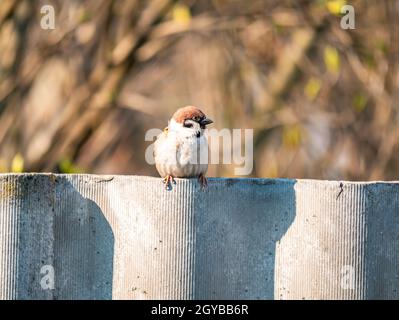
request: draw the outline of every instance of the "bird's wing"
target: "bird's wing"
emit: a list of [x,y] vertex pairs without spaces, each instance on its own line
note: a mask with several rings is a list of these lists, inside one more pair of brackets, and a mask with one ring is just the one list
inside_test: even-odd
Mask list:
[[160,133],[157,137],[154,144],[154,155],[156,158],[157,154],[157,150],[159,147],[164,141],[167,138],[168,134],[168,127],[167,127],[165,128],[164,128],[163,132]]

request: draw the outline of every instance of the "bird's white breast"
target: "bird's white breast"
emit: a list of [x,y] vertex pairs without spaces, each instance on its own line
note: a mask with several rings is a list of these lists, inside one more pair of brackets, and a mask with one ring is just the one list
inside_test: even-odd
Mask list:
[[185,136],[181,137],[178,133],[172,131],[168,132],[163,132],[157,139],[154,146],[154,152],[156,168],[161,176],[164,177],[171,174],[174,177],[195,177],[201,174],[205,174],[208,167],[208,145],[206,137],[202,135],[199,137],[194,136],[186,137]]

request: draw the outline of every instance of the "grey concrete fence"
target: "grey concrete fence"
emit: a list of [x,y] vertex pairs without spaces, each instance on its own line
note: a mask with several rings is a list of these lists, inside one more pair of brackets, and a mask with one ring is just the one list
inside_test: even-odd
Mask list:
[[210,179],[208,189],[203,193],[195,180],[178,179],[172,191],[165,191],[160,178],[128,176],[65,175],[43,174],[2,174],[0,178],[0,299],[368,299],[399,299],[399,183],[362,183],[301,180],[259,179]]

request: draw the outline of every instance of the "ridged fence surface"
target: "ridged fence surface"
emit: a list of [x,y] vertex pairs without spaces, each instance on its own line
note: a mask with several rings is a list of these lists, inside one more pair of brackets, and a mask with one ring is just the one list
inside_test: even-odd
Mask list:
[[2,174],[0,178],[0,299],[399,299],[399,183],[365,183],[270,179],[210,179],[208,188],[203,192],[195,179],[178,179],[171,192],[164,189],[160,178],[128,176],[65,175],[45,174]]

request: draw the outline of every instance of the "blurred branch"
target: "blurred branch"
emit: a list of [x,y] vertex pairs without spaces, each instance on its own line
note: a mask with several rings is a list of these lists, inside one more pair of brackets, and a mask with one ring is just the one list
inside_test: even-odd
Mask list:
[[4,21],[11,13],[13,9],[14,9],[17,2],[16,0],[2,0],[0,7],[0,26]]
[[265,88],[255,106],[256,113],[263,116],[256,121],[255,127],[263,127],[265,112],[270,110],[274,105],[279,96],[281,95],[291,79],[298,64],[312,44],[315,38],[316,33],[314,29],[304,28],[294,31],[294,32],[289,43],[287,44],[278,58],[275,68],[271,71],[266,80]]
[[[34,168],[51,168],[52,163],[56,162],[60,155],[71,154],[75,155],[78,151],[83,142],[87,139],[88,133],[98,127],[111,109],[118,94],[122,83],[133,62],[133,58],[134,54],[150,31],[153,24],[159,21],[173,1],[157,0],[149,3],[147,7],[142,14],[134,29],[125,36],[116,46],[111,57],[111,63],[108,68],[104,69],[104,65],[95,67],[93,74],[98,72],[98,68],[102,68],[105,76],[99,88],[91,83],[91,88],[82,92],[82,96],[72,100],[67,109],[69,111],[64,114],[60,123],[59,127],[54,136],[50,148],[37,159],[32,159],[30,165]],[[98,76],[89,78],[101,80],[102,79]]]
[[117,65],[121,63],[129,57],[134,51],[141,42],[147,37],[151,30],[152,25],[164,14],[174,1],[175,0],[155,0],[150,2],[146,9],[142,13],[138,22],[135,28],[131,31],[126,34],[122,39],[115,47],[112,53],[111,61],[113,65]]

